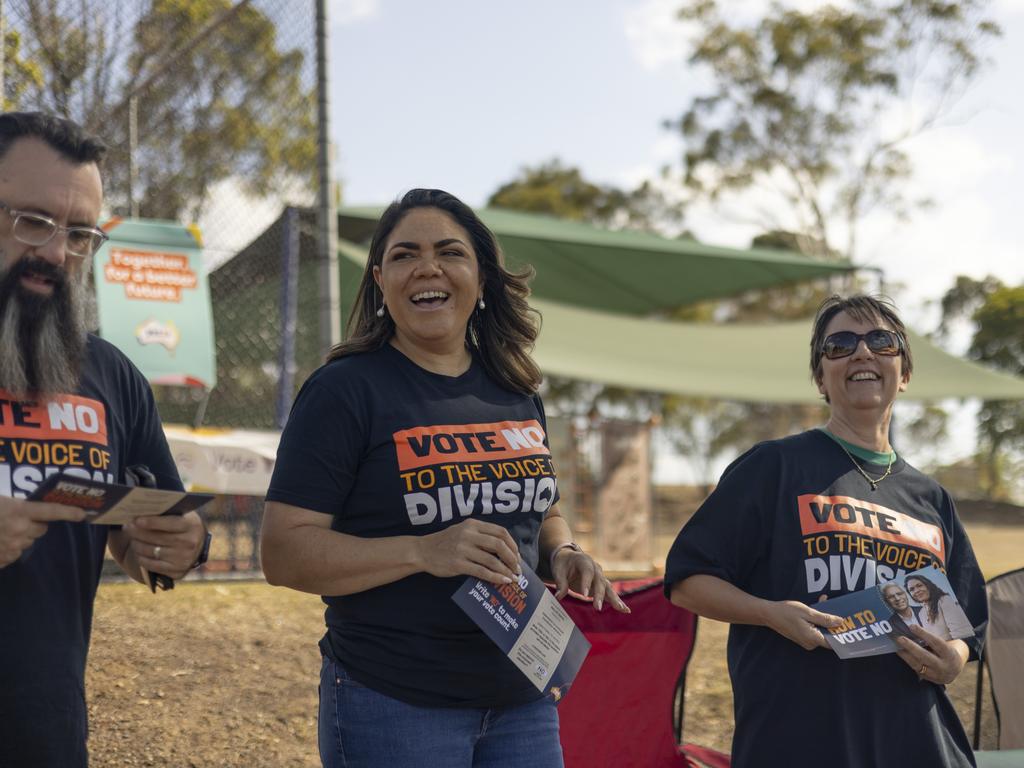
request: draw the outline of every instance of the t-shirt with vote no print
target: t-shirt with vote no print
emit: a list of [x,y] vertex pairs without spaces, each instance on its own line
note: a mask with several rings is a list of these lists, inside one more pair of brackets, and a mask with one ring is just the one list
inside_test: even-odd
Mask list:
[[[0,569],[0,765],[73,766],[84,764],[85,722],[84,674],[96,591],[104,556],[108,526],[56,522],[14,563]],[[139,464],[148,466],[163,489],[182,489],[147,381],[121,352],[99,337],[89,336],[84,369],[77,391],[57,395],[46,401],[16,399],[0,389],[0,496],[26,498],[44,478],[59,472],[109,482],[124,482],[124,467]]]
[[[314,373],[300,391],[283,434],[267,499],[331,515],[331,529],[365,538],[431,534],[471,518],[500,525],[510,532],[528,566],[537,568],[539,524],[558,497],[555,474],[547,444],[545,416],[540,398],[508,391],[492,381],[476,358],[462,376],[450,377],[423,370],[389,344],[381,349],[332,361]],[[426,706],[506,706],[533,700],[541,695],[450,598],[465,577],[440,578],[420,573],[349,596],[325,596],[327,631],[320,647],[362,684],[400,700]]]
[[[818,429],[757,445],[726,468],[716,489],[682,530],[670,550],[666,565],[666,593],[678,582],[697,573],[716,576],[759,598],[816,603],[822,594],[830,598],[857,591],[931,565],[943,569],[977,635],[966,640],[976,654],[987,620],[984,579],[947,491],[899,457],[874,491],[836,442]],[[955,710],[942,687],[919,680],[915,671],[894,654],[842,661],[829,649],[807,651],[767,627],[735,624],[729,628],[728,659],[734,692],[736,723],[732,754],[734,766],[784,765],[789,767],[826,765],[837,768],[973,765],[970,746]],[[864,465],[869,475],[876,478],[886,473],[886,465]]]

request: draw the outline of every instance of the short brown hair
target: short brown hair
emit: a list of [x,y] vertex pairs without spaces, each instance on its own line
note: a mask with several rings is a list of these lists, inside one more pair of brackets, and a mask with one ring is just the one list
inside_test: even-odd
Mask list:
[[92,162],[101,167],[108,148],[100,138],[90,135],[76,122],[43,112],[8,112],[0,114],[0,160],[4,157],[15,141],[21,138],[38,138],[72,163],[82,165]]
[[813,324],[812,338],[810,344],[810,368],[813,380],[820,385],[822,380],[821,362],[826,329],[833,318],[842,311],[861,322],[884,321],[898,335],[901,342],[901,356],[903,360],[903,374],[910,374],[913,369],[913,360],[905,326],[898,314],[894,303],[887,297],[863,295],[844,297],[833,295],[825,299],[818,308]]

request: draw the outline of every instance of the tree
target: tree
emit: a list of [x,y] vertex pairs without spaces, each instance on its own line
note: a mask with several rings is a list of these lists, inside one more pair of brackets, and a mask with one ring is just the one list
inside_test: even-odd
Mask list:
[[73,4],[52,0],[14,0],[6,5],[9,22],[19,30],[22,56],[41,76],[24,78],[20,92],[7,93],[19,108],[39,108],[74,119],[112,144],[106,167],[107,198],[117,212],[127,212],[129,176],[128,128],[130,96],[137,96],[138,142],[135,157],[139,172],[137,197],[141,215],[160,218],[196,217],[214,183],[229,178],[239,179],[247,193],[266,194],[284,178],[311,177],[316,167],[315,95],[301,80],[306,53],[301,49],[279,50],[274,22],[250,3],[227,0],[149,0],[145,5],[105,0],[80,0]]
[[[913,170],[904,146],[907,140],[934,125],[983,68],[982,45],[1001,31],[984,16],[985,0],[856,0],[849,9],[828,5],[806,13],[774,4],[763,19],[749,25],[724,14],[716,0],[690,0],[678,16],[695,25],[697,33],[689,63],[709,69],[715,85],[711,92],[696,97],[678,120],[671,123],[685,138],[684,182],[695,194],[715,200],[730,192],[766,185],[794,218],[798,235],[817,245],[813,253],[825,259],[838,250],[850,259],[856,254],[858,222],[879,206],[898,216],[906,216],[916,203],[908,198],[904,187]],[[898,105],[907,105],[913,114],[897,122]],[[770,229],[780,222],[759,222]]]
[[551,215],[568,220],[585,222],[608,228],[626,228],[657,232],[664,232],[681,224],[683,216],[681,207],[668,201],[660,191],[648,181],[629,192],[610,185],[602,185],[585,179],[578,168],[564,165],[559,159],[555,158],[534,167],[524,166],[516,178],[500,186],[488,199],[487,206]]
[[[554,412],[581,417],[597,413],[609,413],[644,420],[656,415],[677,452],[688,458],[698,482],[709,488],[716,459],[726,453],[744,451],[754,443],[799,431],[824,421],[825,409],[820,405],[792,405],[741,403],[706,398],[656,394],[549,376],[546,381],[545,401]],[[535,167],[524,167],[517,178],[503,185],[489,198],[488,205],[552,215],[602,226],[629,226],[657,231],[664,220],[665,197],[647,184],[631,192],[588,181],[578,168],[564,166],[556,159]],[[750,292],[730,299],[707,301],[676,308],[669,317],[686,322],[774,322],[808,318],[832,290],[828,281],[818,281]],[[799,250],[812,241],[785,231],[772,231],[756,237],[751,246]],[[683,212],[675,206],[670,210],[681,223]]]
[[[564,165],[557,157],[534,166],[523,166],[515,178],[503,184],[488,198],[487,206],[548,215],[608,228],[630,228],[656,232],[683,221],[682,208],[671,203],[651,184],[645,183],[630,191],[588,180],[577,167]],[[594,411],[600,402],[645,420],[654,408],[652,397],[633,391],[550,376],[546,381],[546,401],[561,413],[584,416]]]
[[[967,354],[971,358],[1016,375],[1024,375],[1024,284],[1013,288],[990,276],[980,280],[959,276],[941,300],[942,316],[939,335],[947,335],[954,321],[967,319],[973,324],[973,337]],[[978,417],[979,452],[976,459],[982,469],[983,491],[988,498],[1006,499],[1014,481],[1009,475],[1024,453],[1024,403],[1017,401],[983,401]]]
[[36,64],[22,58],[22,44],[21,35],[18,31],[7,29],[4,36],[3,79],[4,85],[0,107],[3,111],[9,111],[18,103],[25,91],[31,87],[38,88],[43,85],[43,77],[40,67]]

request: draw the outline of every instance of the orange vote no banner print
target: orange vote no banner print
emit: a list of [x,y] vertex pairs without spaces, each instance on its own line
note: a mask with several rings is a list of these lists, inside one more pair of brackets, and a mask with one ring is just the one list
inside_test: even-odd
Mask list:
[[805,494],[798,497],[798,505],[801,528],[804,536],[832,533],[857,534],[926,550],[937,556],[940,562],[945,562],[945,548],[941,528],[895,510],[852,497]]
[[480,424],[440,425],[414,428],[395,432],[394,438],[400,472],[445,462],[488,462],[551,454],[544,443],[545,433],[539,421],[508,421]]
[[25,402],[15,401],[6,391],[0,390],[0,437],[40,440],[72,440],[107,445],[107,429],[105,407],[101,401],[72,395],[62,395],[47,403]]

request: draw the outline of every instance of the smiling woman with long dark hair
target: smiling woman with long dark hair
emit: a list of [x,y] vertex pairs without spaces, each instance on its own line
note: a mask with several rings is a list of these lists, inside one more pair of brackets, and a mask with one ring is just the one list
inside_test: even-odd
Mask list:
[[281,442],[265,512],[262,539],[263,568],[269,582],[325,596],[327,631],[321,642],[319,749],[326,768],[500,767],[556,768],[562,764],[556,708],[450,599],[466,575],[501,585],[518,577],[521,561],[554,581],[561,596],[569,589],[593,595],[595,608],[626,610],[597,564],[573,542],[570,529],[558,512],[556,480],[547,443],[544,408],[536,392],[541,374],[529,355],[539,326],[527,303],[527,276],[506,271],[495,237],[468,206],[440,190],[412,190],[384,212],[376,230],[350,322],[350,339],[337,346],[299,392]]
[[[979,653],[987,617],[983,578],[948,491],[907,463],[888,441],[893,402],[909,384],[914,362],[904,326],[891,302],[868,296],[832,297],[822,304],[813,323],[809,356],[812,377],[831,412],[824,427],[755,446],[727,467],[717,487],[677,537],[666,562],[666,590],[674,603],[706,616],[731,623],[728,651],[736,714],[732,764],[738,768],[764,765],[768,754],[772,765],[844,768],[975,765],[970,745],[944,687],[959,675],[970,655]],[[944,570],[973,627],[967,642],[931,632],[923,619],[928,609],[906,610],[906,594],[898,587],[884,591],[902,630],[897,654],[841,660],[830,650],[820,628],[837,627],[842,619],[813,609],[816,602],[875,586],[932,564]]]
[[971,628],[964,620],[960,611],[954,609],[956,605],[955,599],[943,591],[930,579],[925,576],[916,574],[907,577],[905,582],[907,590],[915,601],[923,606],[918,615],[921,626],[929,632],[945,640],[971,633]]

